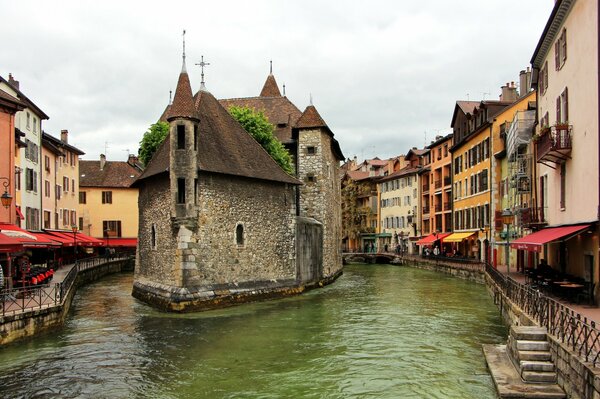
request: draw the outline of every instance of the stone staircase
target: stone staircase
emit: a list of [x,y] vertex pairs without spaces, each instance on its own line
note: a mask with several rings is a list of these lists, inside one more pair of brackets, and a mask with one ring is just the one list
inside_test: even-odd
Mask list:
[[540,327],[518,326],[512,325],[510,331],[507,346],[509,357],[523,380],[528,383],[547,383],[552,384],[556,383],[557,377],[555,365],[552,361],[550,351],[550,345],[546,338],[546,329]]

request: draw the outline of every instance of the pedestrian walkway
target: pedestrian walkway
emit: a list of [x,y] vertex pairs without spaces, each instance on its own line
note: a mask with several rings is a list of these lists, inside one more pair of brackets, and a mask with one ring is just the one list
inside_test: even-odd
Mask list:
[[[589,320],[594,321],[597,325],[600,324],[600,308],[597,306],[585,304],[580,304],[572,303],[556,297],[551,297],[555,300],[559,302],[565,306],[580,314]],[[511,267],[509,277],[515,281],[520,283],[526,286],[526,279],[525,275]],[[503,265],[497,266],[497,270],[506,275],[507,273],[507,268]]]

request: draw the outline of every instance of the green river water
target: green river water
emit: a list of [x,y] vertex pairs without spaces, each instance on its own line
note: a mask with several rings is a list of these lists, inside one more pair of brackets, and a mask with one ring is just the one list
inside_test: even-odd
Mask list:
[[482,354],[481,344],[505,342],[507,330],[484,286],[426,270],[384,265],[350,265],[334,284],[296,297],[195,314],[177,315],[158,312],[131,297],[132,274],[114,275],[80,289],[76,295],[71,312],[63,329],[0,349],[0,398],[495,398],[496,394]]

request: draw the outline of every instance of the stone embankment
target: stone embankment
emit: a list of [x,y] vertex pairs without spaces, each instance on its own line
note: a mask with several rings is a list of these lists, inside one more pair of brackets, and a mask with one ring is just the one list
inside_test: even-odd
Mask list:
[[24,305],[17,310],[11,310],[6,300],[2,303],[3,313],[0,317],[0,346],[58,328],[63,325],[70,308],[73,298],[78,287],[95,281],[106,275],[126,271],[133,271],[134,262],[133,257],[128,257],[109,260],[100,260],[93,262],[83,262],[77,265],[71,265],[71,270],[63,275],[64,281],[40,289],[39,296],[42,300],[35,301],[30,299],[23,301]]

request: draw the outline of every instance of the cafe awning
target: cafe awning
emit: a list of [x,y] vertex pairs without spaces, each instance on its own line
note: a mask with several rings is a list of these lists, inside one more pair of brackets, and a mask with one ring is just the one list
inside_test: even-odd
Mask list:
[[445,242],[445,237],[449,236],[451,234],[449,233],[439,233],[437,234],[433,233],[421,239],[416,242],[417,245],[432,245],[435,241],[443,239],[444,239]]
[[109,247],[107,246],[114,247],[130,247],[135,248],[137,245],[137,238],[110,238],[108,239],[104,238],[103,241],[103,245]]
[[587,224],[585,225],[566,226],[558,227],[553,227],[545,228],[539,231],[517,239],[509,244],[510,246],[515,249],[525,250],[535,252],[541,252],[543,245],[555,241],[568,239],[584,230],[588,229],[591,225]]
[[15,225],[4,223],[0,223],[0,233],[1,233],[20,242],[24,246],[30,248],[46,248],[60,246],[57,242],[44,234],[31,232],[23,229]]
[[11,253],[18,252],[23,250],[23,244],[16,239],[0,233],[0,253]]
[[477,232],[460,232],[458,233],[453,233],[444,239],[444,242],[448,243],[449,242],[461,242],[465,239],[470,237],[476,233]]

